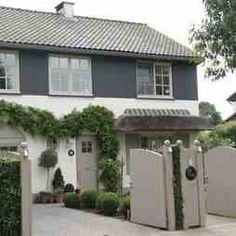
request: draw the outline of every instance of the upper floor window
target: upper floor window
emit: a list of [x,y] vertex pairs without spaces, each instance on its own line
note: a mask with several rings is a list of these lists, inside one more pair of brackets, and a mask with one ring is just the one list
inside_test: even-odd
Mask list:
[[0,51],[0,92],[18,92],[19,90],[19,73],[18,58],[18,54],[17,52],[9,51]]
[[169,98],[173,96],[172,81],[172,69],[170,65],[169,64],[155,63],[138,63],[137,66],[137,92],[138,96],[149,97],[158,97]]
[[61,94],[82,95],[92,95],[92,84],[91,67],[91,63],[90,58],[85,57],[63,56],[56,55],[52,55],[50,58],[50,64],[49,68],[50,78],[50,94]]

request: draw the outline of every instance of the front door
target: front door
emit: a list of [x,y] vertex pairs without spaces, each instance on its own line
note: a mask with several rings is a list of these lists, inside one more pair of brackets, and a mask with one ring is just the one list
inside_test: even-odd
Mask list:
[[83,135],[77,138],[77,174],[78,178],[77,183],[79,188],[83,189],[88,188],[97,188],[97,171],[96,144],[96,136],[92,135]]

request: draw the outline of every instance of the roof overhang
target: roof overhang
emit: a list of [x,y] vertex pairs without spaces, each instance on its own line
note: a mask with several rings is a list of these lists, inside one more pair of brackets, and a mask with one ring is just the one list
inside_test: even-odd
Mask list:
[[236,121],[236,113],[233,114],[224,121],[224,122],[235,121]]
[[66,47],[52,46],[48,45],[30,44],[19,43],[5,42],[0,42],[0,48],[11,49],[18,49],[33,50],[37,50],[50,52],[63,53],[77,54],[92,55],[103,55],[108,56],[127,57],[143,59],[158,60],[170,61],[172,60],[179,61],[188,62],[192,64],[199,64],[202,62],[202,58],[198,57],[189,57],[170,55],[145,54],[129,52],[119,51],[103,50],[93,49],[89,49]]
[[[161,113],[156,115],[152,114],[151,116],[147,111],[146,115],[143,113],[142,115],[138,114],[129,114],[128,116],[126,110],[124,114],[116,120],[115,130],[122,132],[130,132],[153,131],[199,131],[210,130],[215,127],[210,123],[208,119],[201,117],[196,116],[192,116],[186,113],[181,114],[180,110],[170,110],[166,109],[165,113]],[[142,109],[142,111],[149,110],[147,109]]]
[[236,100],[236,92],[232,94],[227,100],[227,101],[231,102],[235,102]]

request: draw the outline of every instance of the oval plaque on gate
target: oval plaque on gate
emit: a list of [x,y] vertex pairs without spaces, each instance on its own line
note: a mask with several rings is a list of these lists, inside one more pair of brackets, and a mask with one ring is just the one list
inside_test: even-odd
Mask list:
[[187,168],[185,172],[186,178],[190,181],[194,180],[197,176],[197,172],[196,168],[192,167],[194,166],[191,166],[187,167]]

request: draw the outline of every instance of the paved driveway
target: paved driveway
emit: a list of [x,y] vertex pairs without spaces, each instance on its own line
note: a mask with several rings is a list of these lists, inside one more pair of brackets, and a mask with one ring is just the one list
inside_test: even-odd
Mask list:
[[184,231],[172,232],[164,231],[149,227],[142,226],[125,221],[98,215],[77,210],[69,209],[62,207],[61,205],[33,205],[33,236],[155,236],[166,236],[170,235],[177,236],[210,236],[214,235],[221,236],[236,236],[236,219],[225,218],[213,216],[208,216],[207,221],[207,228],[199,229],[201,228]]

